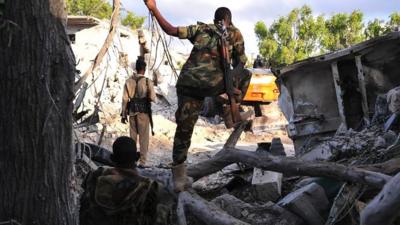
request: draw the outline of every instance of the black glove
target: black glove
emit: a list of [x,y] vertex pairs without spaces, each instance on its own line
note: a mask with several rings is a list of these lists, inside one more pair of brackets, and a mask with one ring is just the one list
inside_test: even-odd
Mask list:
[[127,118],[126,117],[122,117],[121,119],[121,123],[126,124],[127,122]]

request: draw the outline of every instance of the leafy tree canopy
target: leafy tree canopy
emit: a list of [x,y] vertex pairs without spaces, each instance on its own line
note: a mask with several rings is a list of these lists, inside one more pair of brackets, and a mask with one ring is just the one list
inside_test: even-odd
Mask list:
[[143,24],[146,18],[147,17],[143,17],[135,15],[133,12],[128,12],[124,19],[122,20],[122,24],[129,27],[133,30],[140,28]]
[[[112,7],[108,1],[102,0],[67,0],[67,8],[68,14],[75,15],[83,15],[92,16],[101,19],[110,19],[112,14]],[[132,12],[128,11],[126,15],[122,20],[122,24],[125,26],[129,26],[132,29],[137,29],[142,27],[146,17],[141,17],[136,15]]]
[[400,13],[397,12],[390,15],[387,22],[376,19],[365,24],[363,20],[363,13],[357,10],[350,13],[341,13],[335,14],[329,17],[325,17],[324,15],[314,16],[310,7],[306,5],[302,7],[293,9],[288,15],[280,17],[272,23],[269,27],[262,21],[257,22],[254,29],[258,40],[258,45],[260,53],[263,57],[267,58],[271,66],[286,65],[309,57],[327,52],[345,48],[368,39],[383,35],[394,30],[400,26]]
[[100,19],[102,19],[107,18],[107,19],[111,18],[112,10],[112,6],[107,2],[103,0],[67,0],[67,8],[68,14],[77,15],[84,15],[96,17]]

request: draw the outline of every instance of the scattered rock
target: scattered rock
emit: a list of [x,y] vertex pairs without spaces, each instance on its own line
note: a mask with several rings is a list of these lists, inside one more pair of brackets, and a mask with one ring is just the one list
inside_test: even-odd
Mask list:
[[287,209],[294,213],[298,216],[305,220],[308,224],[313,225],[319,225],[324,224],[324,220],[322,216],[323,212],[327,210],[329,206],[329,202],[322,187],[314,183],[312,183],[296,191],[289,194],[277,203],[278,205]]
[[400,112],[400,87],[398,87],[391,89],[387,94],[387,101],[389,110],[391,113],[395,113]]
[[252,204],[246,203],[229,194],[224,194],[212,200],[213,203],[234,217],[241,220],[253,225],[263,225],[267,224],[280,225],[299,225],[304,224],[302,220],[297,216],[283,208],[271,202],[259,205],[260,204]]
[[252,183],[257,199],[264,202],[273,201],[275,201],[280,198],[281,194],[282,181],[282,177],[283,177],[281,173],[279,173],[271,171],[266,171],[258,168],[254,168]]

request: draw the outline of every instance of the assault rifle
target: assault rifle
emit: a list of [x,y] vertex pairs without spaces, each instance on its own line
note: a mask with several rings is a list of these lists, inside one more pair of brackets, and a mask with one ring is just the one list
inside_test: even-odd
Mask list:
[[227,39],[229,34],[226,27],[223,23],[223,20],[218,24],[221,32],[220,39],[220,47],[222,62],[222,67],[224,75],[224,80],[225,90],[228,96],[229,100],[229,104],[233,125],[241,121],[241,118],[239,110],[239,102],[238,104],[235,98],[235,95],[240,95],[241,91],[234,86],[234,80],[233,73],[229,51],[229,44]]

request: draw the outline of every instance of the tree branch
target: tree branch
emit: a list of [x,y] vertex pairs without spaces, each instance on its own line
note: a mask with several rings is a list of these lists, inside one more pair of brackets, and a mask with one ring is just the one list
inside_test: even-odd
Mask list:
[[325,177],[343,181],[360,183],[377,188],[381,188],[389,181],[391,177],[387,175],[375,172],[365,170],[354,167],[349,167],[335,163],[323,162],[314,162],[304,161],[300,159],[287,157],[279,157],[273,156],[267,153],[253,152],[236,149],[223,149],[210,159],[188,167],[188,175],[192,177],[196,180],[200,178],[216,172],[233,163],[243,163],[247,165],[272,171],[280,172],[286,174],[320,177]]
[[75,93],[78,91],[88,77],[94,70],[95,68],[99,66],[102,61],[103,58],[107,52],[110,45],[111,44],[115,34],[118,24],[120,16],[120,0],[113,0],[113,14],[112,14],[110,26],[109,33],[102,47],[99,52],[95,58],[94,62],[80,79],[75,83],[74,92]]
[[361,225],[384,225],[382,224],[388,225],[392,224],[395,219],[399,216],[400,206],[400,173],[399,173],[394,177],[385,185],[383,189],[368,205],[362,212],[360,218],[361,216]]
[[250,225],[247,223],[242,221],[235,218],[219,208],[215,205],[205,200],[196,194],[187,192],[180,192],[178,202],[179,202],[178,213],[179,217],[180,215],[179,225],[186,225],[185,217],[183,212],[185,208],[190,211],[196,218],[209,225]]

